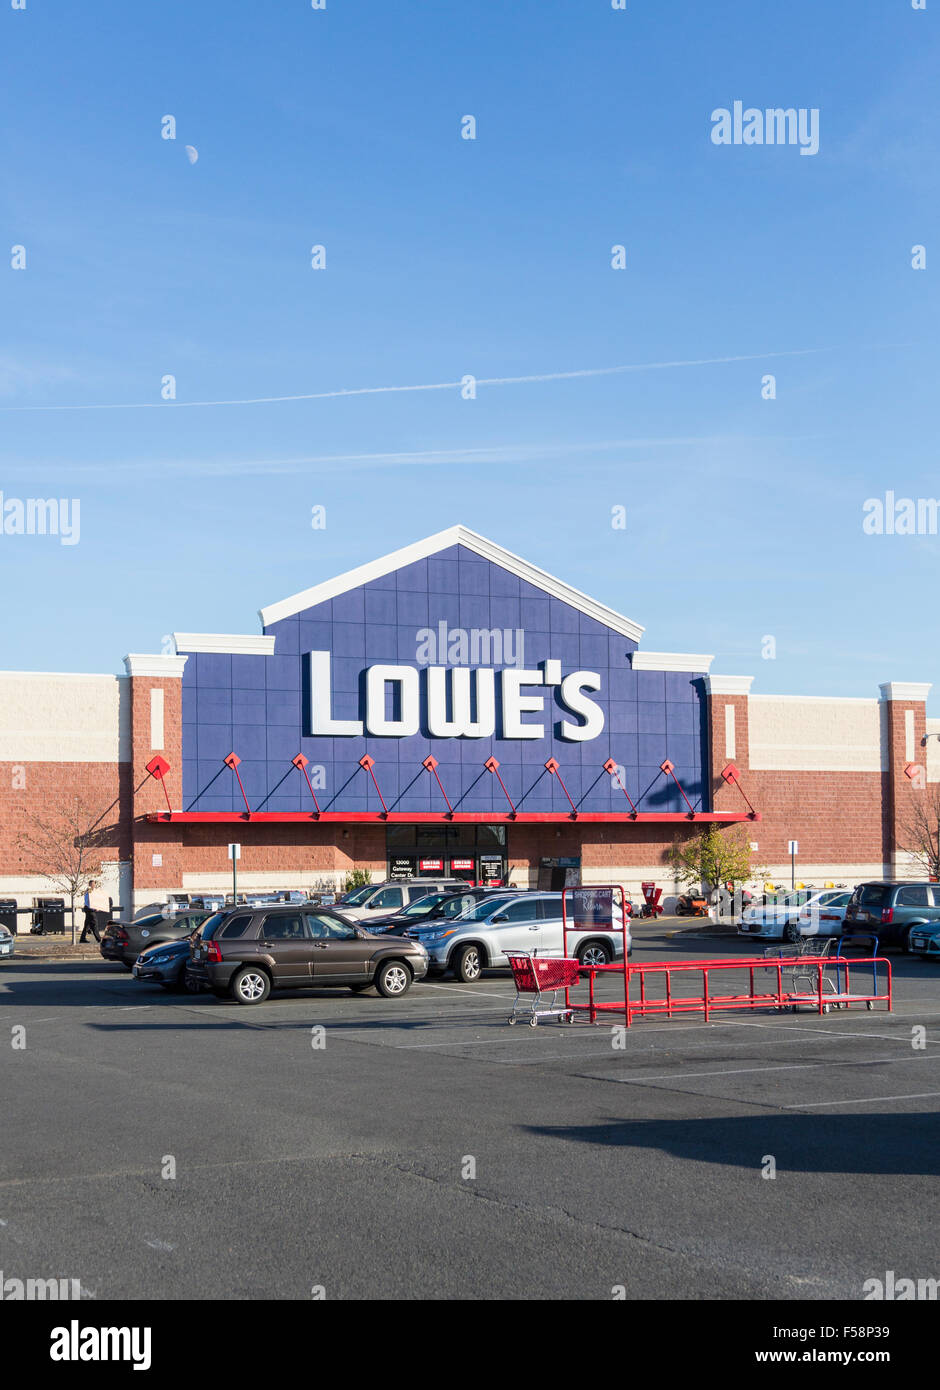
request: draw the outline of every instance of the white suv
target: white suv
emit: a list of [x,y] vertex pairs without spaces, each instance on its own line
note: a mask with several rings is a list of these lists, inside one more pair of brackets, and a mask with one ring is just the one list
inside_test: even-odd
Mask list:
[[371,884],[355,890],[340,899],[334,906],[348,919],[361,922],[367,929],[369,915],[374,913],[385,916],[400,911],[410,903],[433,892],[451,888],[455,890],[465,886],[462,880],[452,879],[419,879],[388,882],[381,884]]
[[[472,907],[462,917],[407,929],[404,935],[422,943],[429,954],[429,973],[442,973],[450,969],[464,983],[476,982],[485,967],[508,966],[505,951],[519,951],[546,956],[563,956],[562,892],[502,895],[495,892]],[[602,925],[586,930],[568,932],[567,950],[585,964],[606,964],[629,954],[632,946],[628,920],[622,935],[619,905],[615,905],[609,929]]]

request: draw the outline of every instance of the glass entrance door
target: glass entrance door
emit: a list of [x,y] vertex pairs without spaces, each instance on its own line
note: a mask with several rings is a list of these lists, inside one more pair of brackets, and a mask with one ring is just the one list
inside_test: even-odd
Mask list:
[[437,878],[443,877],[459,879],[470,884],[500,886],[506,882],[508,853],[506,827],[485,825],[395,825],[386,826],[388,878],[420,877]]

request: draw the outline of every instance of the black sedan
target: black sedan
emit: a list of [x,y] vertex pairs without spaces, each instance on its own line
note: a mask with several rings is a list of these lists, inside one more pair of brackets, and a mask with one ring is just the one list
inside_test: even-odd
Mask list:
[[[402,935],[411,927],[429,925],[432,921],[447,920],[460,916],[483,898],[491,894],[496,890],[476,887],[469,887],[463,890],[434,891],[414,901],[407,907],[392,914],[382,915],[377,919],[370,917],[368,922],[359,923],[372,934],[385,934]],[[504,895],[517,890],[497,890]]]
[[106,960],[122,963],[128,970],[132,969],[140,954],[153,945],[188,940],[190,934],[213,914],[205,910],[170,916],[156,915],[140,918],[132,922],[111,922],[101,939],[100,954]]
[[146,983],[157,983],[169,991],[195,993],[199,991],[199,983],[186,974],[190,956],[190,936],[180,940],[160,943],[149,947],[140,954],[133,966],[133,974],[136,979]]

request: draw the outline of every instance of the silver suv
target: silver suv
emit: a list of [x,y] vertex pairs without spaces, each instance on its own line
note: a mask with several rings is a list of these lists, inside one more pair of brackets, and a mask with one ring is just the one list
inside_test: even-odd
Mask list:
[[[544,956],[563,956],[562,894],[549,892],[504,895],[495,892],[483,899],[460,917],[408,929],[404,934],[425,946],[429,959],[429,973],[439,974],[451,970],[457,979],[465,983],[477,982],[484,968],[508,965],[505,951],[521,951]],[[567,950],[585,964],[607,964],[630,952],[631,943],[628,920],[625,934],[620,934],[620,908],[616,906],[609,930],[602,925],[567,934]]]

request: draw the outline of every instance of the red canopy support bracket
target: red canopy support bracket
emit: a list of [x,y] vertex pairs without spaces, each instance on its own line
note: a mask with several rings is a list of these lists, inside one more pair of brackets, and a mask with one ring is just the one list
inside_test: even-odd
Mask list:
[[517,814],[516,808],[510,797],[499,773],[500,762],[492,756],[485,761],[484,765],[485,769],[495,775],[510,806],[510,814],[511,818],[515,819]]
[[228,766],[235,774],[245,805],[247,816],[251,817],[251,811],[238,770],[240,759],[237,754],[233,751],[223,761],[224,765]]
[[553,756],[543,764],[545,768],[558,781],[571,807],[571,819],[577,819],[577,811],[559,771],[560,765]]
[[315,806],[315,812],[317,819],[322,814],[308,774],[306,769],[309,761],[302,753],[298,753],[292,760],[292,765],[300,770],[303,774]]
[[740,774],[738,769],[733,763],[729,763],[722,771],[720,775],[727,784],[735,786],[742,796],[748,807],[751,819],[757,819],[757,813],[740,784]]
[[165,782],[165,775],[170,769],[170,764],[159,754],[153,757],[145,766],[148,773],[161,784],[166,801],[168,811],[172,811]]
[[674,766],[670,760],[666,759],[660,766],[662,772],[668,776],[672,777],[680,793],[688,808],[689,818],[694,819],[696,814],[674,772]]
[[451,817],[454,813],[453,808],[447,796],[437,770],[438,762],[433,755],[429,755],[422,761],[422,766],[433,775],[437,782],[448,809],[448,813]]
[[[620,777],[621,768],[612,758],[608,758],[603,765],[605,771],[610,775],[612,779]],[[631,808],[631,814],[633,818],[637,817],[639,813],[637,808],[627,792],[626,787],[622,779],[619,782],[620,788],[623,792]]]
[[383,808],[383,816],[388,817],[388,809],[381,792],[374,771],[375,760],[370,755],[366,754],[359,761],[360,767],[369,772]]

